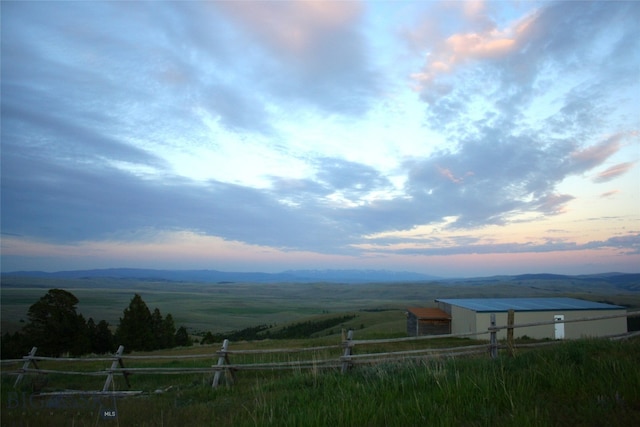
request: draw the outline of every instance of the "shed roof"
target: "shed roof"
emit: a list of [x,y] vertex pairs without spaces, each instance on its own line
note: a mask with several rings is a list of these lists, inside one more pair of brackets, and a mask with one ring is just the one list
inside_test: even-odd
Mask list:
[[570,298],[474,298],[470,299],[436,299],[437,302],[441,302],[469,309],[478,312],[505,312],[511,309],[518,311],[549,311],[562,310],[566,311],[579,310],[609,310],[624,309],[624,307],[615,305]]
[[412,313],[419,319],[440,319],[447,320],[451,318],[447,313],[437,308],[409,307],[408,311]]

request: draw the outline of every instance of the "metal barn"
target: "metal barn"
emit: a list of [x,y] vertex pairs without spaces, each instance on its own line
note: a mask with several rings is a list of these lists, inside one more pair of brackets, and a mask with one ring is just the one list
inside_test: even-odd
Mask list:
[[[519,328],[514,328],[514,338],[525,336],[538,339],[572,339],[584,337],[593,337],[623,334],[627,332],[627,317],[621,317],[583,322],[563,323],[568,320],[596,317],[626,313],[626,307],[571,298],[476,298],[472,299],[436,299],[437,307],[451,317],[451,334],[487,331],[490,325],[490,317],[493,312],[496,316],[496,326],[507,325],[507,313],[512,308],[515,312],[514,325],[550,321],[556,321],[552,324]],[[506,330],[500,330],[497,335],[498,339],[506,339]]]

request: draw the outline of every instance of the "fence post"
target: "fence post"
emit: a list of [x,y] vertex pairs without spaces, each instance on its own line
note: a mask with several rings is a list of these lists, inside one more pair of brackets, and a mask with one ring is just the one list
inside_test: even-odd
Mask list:
[[489,329],[490,333],[490,352],[491,358],[497,358],[498,354],[497,338],[496,321],[496,317],[495,313],[491,313],[490,318],[490,323],[491,325]]
[[508,328],[507,329],[507,343],[508,353],[512,358],[515,354],[514,335],[514,328],[513,328],[515,317],[515,313],[514,309],[509,309],[508,313],[507,324]]
[[14,384],[14,388],[15,386],[16,388],[23,378],[24,374],[29,366],[30,363],[33,363],[36,368],[38,368],[36,363],[33,359],[37,350],[37,347],[33,346],[31,350],[28,355],[24,357],[26,359],[21,370],[21,372],[18,376]]
[[353,355],[352,354],[352,349],[353,345],[352,341],[353,337],[353,330],[350,329],[348,332],[346,341],[342,342],[345,348],[343,356],[342,373],[346,373],[349,368],[350,368],[351,364],[349,356]]
[[[226,363],[229,364],[229,360],[227,352],[229,343],[228,339],[224,339],[222,347],[219,352],[219,356],[217,366],[222,366]],[[222,372],[221,368],[215,372],[214,377],[212,384],[212,388],[217,388],[218,386]]]
[[[121,358],[124,350],[124,346],[120,345],[117,351],[114,356],[111,367],[108,372],[108,374],[102,391],[107,392],[112,382],[113,378],[113,371],[119,366],[124,367]],[[123,372],[126,381],[128,386],[129,385],[127,377],[127,374]]]

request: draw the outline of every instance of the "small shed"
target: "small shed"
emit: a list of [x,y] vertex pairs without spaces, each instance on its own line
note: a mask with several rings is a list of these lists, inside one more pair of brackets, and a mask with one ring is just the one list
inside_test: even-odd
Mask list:
[[412,307],[407,309],[407,335],[412,336],[432,335],[451,334],[451,316],[439,308],[428,308]]
[[[512,308],[515,312],[515,325],[549,321],[554,321],[554,324],[518,328],[514,328],[514,338],[526,336],[538,339],[572,339],[584,337],[593,337],[623,334],[627,332],[627,317],[619,317],[582,322],[564,323],[568,320],[614,315],[626,313],[626,307],[572,298],[476,298],[472,299],[436,299],[437,307],[451,317],[451,334],[487,331],[490,325],[490,317],[493,312],[496,316],[496,325],[507,325],[507,313]],[[506,337],[506,329],[498,331],[497,338],[502,339]]]

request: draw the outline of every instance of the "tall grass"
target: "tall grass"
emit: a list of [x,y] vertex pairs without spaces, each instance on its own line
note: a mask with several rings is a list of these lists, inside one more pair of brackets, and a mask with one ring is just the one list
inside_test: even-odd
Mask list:
[[[92,408],[36,408],[28,404],[10,408],[12,384],[8,378],[2,378],[2,426],[21,425],[76,426],[93,425],[154,426],[410,426],[551,426],[555,425],[606,426],[640,426],[640,339],[630,341],[580,340],[519,353],[513,358],[502,356],[494,361],[486,357],[397,362],[366,366],[360,364],[344,375],[336,370],[242,371],[234,384],[212,390],[208,378],[195,375],[184,377],[148,376],[144,380],[132,377],[133,389],[142,386],[150,392],[143,396],[100,402],[103,408],[117,408],[118,420],[101,420],[98,405]],[[174,387],[161,393],[152,392],[173,383]]]

